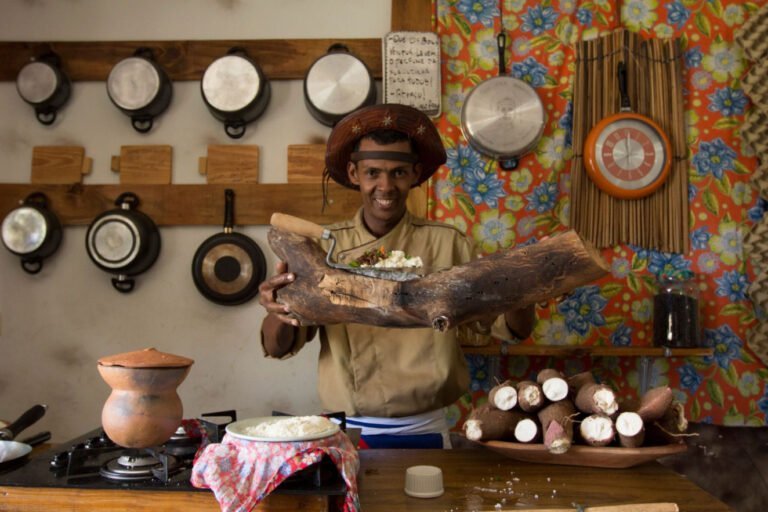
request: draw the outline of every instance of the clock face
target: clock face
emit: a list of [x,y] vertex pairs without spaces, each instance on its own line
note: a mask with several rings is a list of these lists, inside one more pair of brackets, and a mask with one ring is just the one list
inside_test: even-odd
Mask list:
[[666,138],[654,124],[637,115],[629,114],[621,114],[607,119],[597,125],[588,138],[585,153],[587,168],[590,176],[601,189],[617,197],[628,198],[641,197],[650,193],[663,183],[669,168],[669,144]]

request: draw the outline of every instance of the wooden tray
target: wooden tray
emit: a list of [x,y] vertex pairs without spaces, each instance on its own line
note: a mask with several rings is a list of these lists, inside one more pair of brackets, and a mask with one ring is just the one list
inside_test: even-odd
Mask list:
[[687,451],[688,446],[684,443],[636,448],[606,447],[573,446],[563,454],[552,454],[541,444],[528,444],[498,441],[488,441],[477,443],[501,454],[516,460],[539,463],[610,468],[626,468],[652,461],[658,458]]

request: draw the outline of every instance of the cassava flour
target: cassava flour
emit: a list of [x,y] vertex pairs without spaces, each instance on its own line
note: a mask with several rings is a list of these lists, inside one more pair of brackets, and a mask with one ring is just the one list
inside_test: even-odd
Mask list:
[[266,421],[244,429],[246,435],[255,437],[278,438],[284,438],[288,439],[314,435],[329,431],[334,425],[331,421],[324,417],[320,416],[297,416],[277,419],[273,421]]

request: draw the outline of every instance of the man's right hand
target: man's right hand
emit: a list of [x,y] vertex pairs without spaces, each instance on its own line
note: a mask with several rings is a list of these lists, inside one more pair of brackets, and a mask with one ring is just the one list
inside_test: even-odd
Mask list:
[[279,260],[276,265],[276,271],[275,275],[262,282],[259,287],[259,302],[265,309],[270,314],[277,318],[282,322],[289,325],[295,326],[299,326],[299,321],[292,316],[290,309],[287,305],[276,302],[276,291],[283,287],[288,285],[295,280],[295,274],[288,272],[287,262]]

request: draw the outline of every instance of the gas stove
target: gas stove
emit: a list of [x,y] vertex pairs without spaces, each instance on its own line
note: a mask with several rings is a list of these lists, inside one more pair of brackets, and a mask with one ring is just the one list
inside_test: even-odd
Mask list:
[[[189,429],[180,427],[164,445],[145,449],[126,449],[113,443],[100,427],[70,441],[28,458],[0,465],[0,488],[39,488],[47,493],[56,490],[184,491],[195,493],[209,493],[210,491],[193,487],[189,482],[194,456],[204,437],[211,442],[219,442],[224,435],[226,424],[237,419],[234,410],[208,414],[191,422],[202,427],[200,436],[189,434]],[[343,496],[347,487],[331,459],[325,458],[320,462],[293,475],[282,483],[272,494],[318,495],[330,497]],[[225,423],[216,423],[206,419],[212,416],[228,418]],[[3,504],[0,497],[0,510]]]

